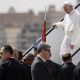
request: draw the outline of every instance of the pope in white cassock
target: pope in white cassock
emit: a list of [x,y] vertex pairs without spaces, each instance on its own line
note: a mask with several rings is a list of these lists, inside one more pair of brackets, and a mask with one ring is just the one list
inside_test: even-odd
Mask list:
[[55,25],[55,27],[63,26],[65,34],[64,37],[62,44],[61,43],[60,55],[64,54],[65,52],[70,53],[71,53],[71,52],[75,47],[79,45],[80,41],[80,15],[78,11],[74,9],[73,10],[73,6],[71,2],[67,1],[66,3],[65,1],[64,7],[63,5],[64,10],[66,13],[66,14],[63,21],[62,22],[58,22],[52,25]]

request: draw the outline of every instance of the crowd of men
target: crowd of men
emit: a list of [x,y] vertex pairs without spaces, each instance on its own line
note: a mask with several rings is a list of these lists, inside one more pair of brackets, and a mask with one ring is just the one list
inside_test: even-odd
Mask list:
[[66,52],[61,56],[63,57],[61,57],[64,63],[63,64],[63,65],[58,64],[50,60],[51,54],[52,54],[50,49],[52,48],[47,44],[45,43],[40,43],[37,48],[36,50],[37,51],[32,54],[28,53],[30,54],[27,54],[26,58],[22,59],[22,52],[14,49],[9,45],[4,45],[1,49],[0,51],[1,57],[0,61],[1,60],[2,60],[0,66],[0,80],[80,80],[80,64],[79,62],[77,66],[72,63],[71,53],[66,53]]

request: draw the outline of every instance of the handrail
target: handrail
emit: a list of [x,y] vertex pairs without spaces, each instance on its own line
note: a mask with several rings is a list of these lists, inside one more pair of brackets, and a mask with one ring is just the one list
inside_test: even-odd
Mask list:
[[76,53],[80,51],[80,48],[78,48],[74,53],[74,55],[73,53],[71,57],[73,57],[77,54]]
[[[32,50],[34,46],[32,45],[25,53],[24,51],[23,57]],[[46,36],[50,33],[55,29],[55,26],[53,26],[47,31]],[[75,9],[79,7],[80,6],[80,2],[75,8]],[[41,40],[41,36],[40,39],[35,42],[39,43]],[[59,21],[63,21],[65,19],[63,18]],[[73,56],[74,56],[74,55],[73,54]]]

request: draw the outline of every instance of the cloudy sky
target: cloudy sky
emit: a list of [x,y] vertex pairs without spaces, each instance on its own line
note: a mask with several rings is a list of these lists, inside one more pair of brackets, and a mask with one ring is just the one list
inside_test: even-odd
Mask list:
[[[26,12],[30,9],[31,9],[35,10],[33,11],[36,12],[36,13],[40,11],[44,11],[45,7],[46,4],[47,9],[49,5],[53,5],[54,4],[55,5],[57,10],[63,9],[62,8],[62,6],[65,0],[0,0],[0,12],[7,12],[10,6],[12,6],[17,10],[15,11],[22,12]],[[72,1],[73,4],[77,3],[76,2],[76,0],[69,0]]]

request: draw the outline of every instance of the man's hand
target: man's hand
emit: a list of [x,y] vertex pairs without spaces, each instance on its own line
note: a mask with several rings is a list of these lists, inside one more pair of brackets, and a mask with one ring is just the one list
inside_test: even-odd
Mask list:
[[71,44],[70,47],[72,50],[74,47],[74,45]]

